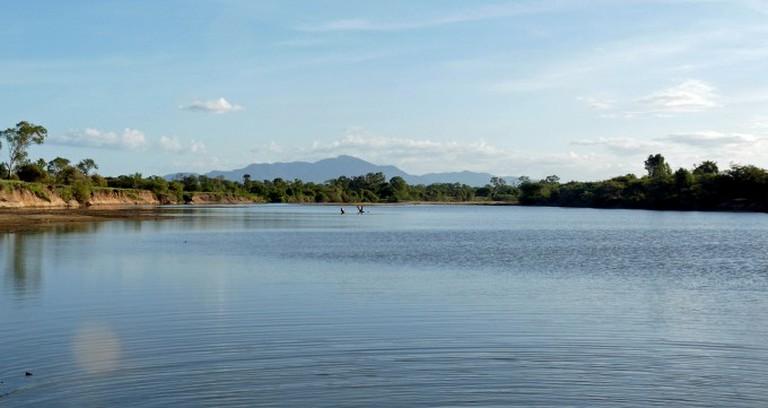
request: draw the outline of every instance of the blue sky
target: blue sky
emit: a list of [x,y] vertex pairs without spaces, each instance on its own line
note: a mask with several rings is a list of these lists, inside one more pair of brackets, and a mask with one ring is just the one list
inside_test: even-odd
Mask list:
[[[325,1],[176,0],[150,1],[74,1],[11,0],[0,3],[0,52],[0,129],[26,120],[49,128],[47,143],[30,149],[30,158],[94,158],[102,175],[137,173],[161,175],[182,171],[231,170],[254,162],[309,161],[346,154],[414,173],[471,170],[506,176],[559,176],[563,180],[598,180],[628,173],[643,174],[643,159],[661,152],[672,166],[690,168],[704,160],[716,160],[722,169],[734,163],[768,167],[768,0]],[[7,148],[1,149],[0,159],[7,162]]]

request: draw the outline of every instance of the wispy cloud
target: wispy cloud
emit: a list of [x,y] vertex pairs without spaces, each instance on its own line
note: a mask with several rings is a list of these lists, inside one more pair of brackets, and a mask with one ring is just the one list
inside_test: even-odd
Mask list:
[[643,97],[632,99],[615,100],[600,96],[591,96],[579,97],[578,99],[586,104],[595,111],[599,112],[599,116],[605,118],[633,118],[651,115],[658,116],[671,116],[677,114],[700,112],[721,106],[721,99],[715,91],[715,87],[708,83],[697,79],[689,79],[675,86],[652,92]]
[[764,0],[737,0],[737,2],[751,9],[760,13],[768,15],[768,1]]
[[717,101],[718,97],[713,86],[703,81],[696,79],[689,79],[679,85],[654,92],[640,99],[640,102],[647,105],[661,113],[675,113],[698,112],[718,106]]
[[180,108],[187,111],[220,114],[235,112],[245,110],[242,106],[228,102],[225,98],[221,97],[222,98],[211,100],[197,100],[187,105],[182,105]]
[[569,144],[576,146],[597,147],[601,147],[618,154],[640,154],[651,151],[658,148],[660,144],[655,142],[651,142],[630,138],[599,138],[597,139],[585,139],[573,141]]
[[616,105],[616,101],[606,97],[598,96],[587,96],[578,98],[581,101],[587,104],[591,108],[595,110],[602,111],[613,109]]
[[175,136],[171,137],[165,136],[160,137],[160,147],[164,150],[169,152],[178,153],[185,151],[178,137]]
[[150,146],[144,133],[138,130],[129,128],[124,129],[122,133],[107,131],[103,131],[91,128],[87,128],[83,131],[79,131],[67,133],[66,135],[51,139],[53,144],[66,145],[70,146],[128,150],[139,151],[145,150]]
[[193,139],[190,144],[189,151],[194,154],[207,154],[207,149],[204,143],[200,142]]
[[193,139],[186,147],[177,136],[168,137],[170,136],[162,136],[159,141],[160,148],[165,151],[175,153],[184,153],[188,152],[194,154],[203,154],[207,153],[206,147],[203,143]]
[[691,168],[695,163],[699,163],[704,160],[712,160],[723,163],[737,162],[761,165],[765,162],[765,157],[768,152],[768,137],[760,134],[729,132],[708,131],[670,134],[662,136],[647,138],[603,138],[574,141],[570,145],[591,150],[603,149],[611,154],[605,160],[627,164],[628,159],[640,164],[648,154],[662,153],[674,168],[679,167]]
[[394,161],[400,164],[409,164],[414,166],[438,163],[442,161],[447,162],[462,163],[468,169],[477,169],[479,164],[502,154],[501,150],[488,144],[482,140],[471,142],[420,140],[405,138],[398,138],[379,135],[357,128],[349,130],[342,138],[328,142],[316,141],[311,146],[311,152],[321,156],[345,154],[361,157],[366,157],[379,162]]
[[463,9],[453,12],[419,19],[403,20],[374,20],[366,18],[353,18],[341,19],[314,24],[297,27],[299,31],[314,32],[355,31],[397,31],[410,30],[477,21],[510,17],[561,10],[568,6],[567,2],[552,0],[533,3],[529,2],[516,3],[504,5],[495,5]]
[[765,143],[768,139],[751,134],[737,133],[726,134],[713,131],[700,132],[681,134],[672,134],[658,138],[659,141],[668,142],[701,148],[716,148],[746,146],[754,146],[758,143]]
[[570,151],[536,154],[495,146],[481,139],[473,141],[445,141],[411,138],[391,137],[377,134],[361,128],[352,128],[339,138],[326,141],[316,141],[307,147],[285,146],[273,142],[252,150],[251,154],[274,161],[315,160],[342,155],[354,156],[377,164],[394,165],[411,174],[423,174],[435,172],[468,170],[506,176],[528,175],[534,178],[540,178],[555,174],[559,175],[565,180],[599,178],[602,173],[617,172],[622,175],[628,171],[620,165],[621,160],[611,160],[605,155],[596,155],[592,153],[578,153]]

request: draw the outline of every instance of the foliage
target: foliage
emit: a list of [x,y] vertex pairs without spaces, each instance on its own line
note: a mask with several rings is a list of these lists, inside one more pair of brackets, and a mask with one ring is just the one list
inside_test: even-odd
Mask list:
[[47,162],[42,159],[32,162],[27,160],[27,149],[33,143],[42,143],[47,134],[46,128],[21,121],[14,127],[0,132],[8,145],[10,162],[0,164],[0,175],[25,182],[0,182],[2,189],[27,189],[39,197],[49,201],[48,191],[56,192],[66,201],[74,199],[81,203],[89,202],[94,187],[101,188],[124,189],[126,196],[138,199],[138,189],[151,191],[162,203],[191,202],[195,193],[205,193],[211,197],[239,196],[258,202],[285,203],[392,203],[412,201],[443,202],[499,202],[532,205],[577,207],[694,210],[729,210],[768,211],[768,171],[752,165],[733,164],[723,172],[714,161],[703,161],[690,170],[681,167],[674,172],[661,154],[650,155],[643,163],[648,175],[640,177],[630,174],[600,181],[561,183],[559,176],[551,175],[537,181],[523,175],[512,185],[500,177],[492,177],[484,187],[472,187],[457,183],[437,183],[429,185],[410,185],[401,177],[388,178],[380,172],[350,177],[343,176],[320,183],[307,183],[297,179],[254,180],[247,173],[240,182],[201,175],[186,175],[170,181],[158,176],[146,177],[140,173],[106,178],[90,172],[99,168],[93,159],[85,158],[73,166],[68,158],[57,157]]
[[671,170],[669,164],[667,164],[664,157],[660,153],[655,155],[650,155],[646,161],[644,162],[645,168],[648,172],[648,176],[652,178],[663,178],[671,174]]
[[76,167],[85,175],[88,176],[90,171],[96,169],[98,169],[98,166],[93,159],[87,158],[82,160],[78,163]]
[[768,172],[755,166],[733,164],[729,170],[721,172],[714,161],[704,161],[692,170],[681,168],[673,173],[661,154],[649,156],[645,163],[648,175],[641,178],[631,174],[597,182],[572,182],[561,184],[551,177],[541,181],[532,181],[526,177],[521,179],[519,200],[521,204],[579,207],[610,208],[627,208],[667,210],[729,210],[768,211]]
[[75,182],[72,186],[71,185],[73,197],[78,203],[82,204],[86,204],[90,200],[91,196],[91,184],[86,179]]
[[33,144],[41,144],[47,136],[47,130],[44,126],[35,125],[25,121],[21,121],[13,128],[9,128],[0,132],[0,136],[6,139],[9,151],[8,172],[7,176],[9,180],[12,174],[18,165],[26,160],[28,154],[27,150]]
[[42,184],[36,183],[29,183],[28,182],[27,187],[31,193],[32,192],[37,197],[49,202],[51,201],[46,189]]
[[48,173],[40,165],[33,163],[28,162],[18,167],[16,174],[21,181],[30,182],[45,182],[48,178]]
[[56,158],[47,163],[47,170],[53,177],[57,176],[60,171],[70,166],[70,160],[65,158],[60,157],[56,157]]

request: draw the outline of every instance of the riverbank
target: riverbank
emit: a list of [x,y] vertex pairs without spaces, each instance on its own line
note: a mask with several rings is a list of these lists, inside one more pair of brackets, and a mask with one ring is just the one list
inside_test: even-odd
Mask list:
[[85,194],[80,194],[70,186],[47,185],[36,183],[11,182],[3,181],[0,185],[0,233],[7,233],[37,229],[50,226],[120,219],[141,220],[168,217],[168,209],[161,210],[160,205],[179,204],[208,205],[249,204],[255,202],[251,199],[230,193],[209,193],[203,192],[185,193],[183,201],[175,200],[165,195],[157,195],[148,190],[108,188],[93,188]]
[[[114,220],[156,220],[169,218],[173,212],[171,208],[155,203],[151,204],[95,205],[88,207],[25,207],[21,206],[5,207],[0,207],[0,234],[36,230],[57,226]],[[511,205],[503,202],[476,202],[412,202],[390,203],[364,203],[364,207],[422,205]],[[203,194],[192,202],[194,206],[215,205],[233,205],[252,204],[252,202],[230,199],[223,201],[218,197]],[[346,208],[348,214],[356,213],[355,204],[349,203],[314,203],[305,205],[319,205],[333,207]]]
[[6,208],[0,209],[0,234],[37,230],[57,226],[115,220],[155,220],[169,217],[169,212],[158,207],[98,207],[93,208],[43,209]]

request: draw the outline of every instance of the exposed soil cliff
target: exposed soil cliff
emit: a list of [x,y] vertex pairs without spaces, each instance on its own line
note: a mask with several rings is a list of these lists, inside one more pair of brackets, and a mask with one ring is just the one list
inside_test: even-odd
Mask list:
[[65,200],[58,194],[52,190],[45,189],[37,192],[25,189],[18,189],[6,187],[7,188],[0,188],[0,208],[52,208],[75,207],[80,206],[75,199]]
[[39,185],[19,187],[20,186],[6,186],[0,190],[0,208],[75,208],[85,206],[113,206],[136,205],[156,205],[161,203],[150,191],[136,190],[98,189],[91,192],[89,198],[83,202],[78,202],[70,191],[65,189],[58,190],[52,187]]
[[185,204],[247,204],[254,203],[254,200],[228,193],[211,193],[199,192],[186,197],[185,198]]
[[151,191],[140,190],[98,189],[92,192],[90,198],[86,203],[87,206],[103,206],[126,205],[157,205],[162,203]]

